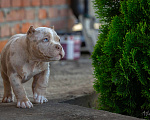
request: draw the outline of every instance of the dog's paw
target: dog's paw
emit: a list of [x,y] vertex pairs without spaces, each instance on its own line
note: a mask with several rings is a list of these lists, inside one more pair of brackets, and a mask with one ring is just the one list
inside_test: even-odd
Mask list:
[[14,101],[14,99],[12,95],[8,96],[4,96],[2,100],[3,103],[9,103]]
[[37,103],[43,104],[42,103],[48,102],[47,98],[42,95],[38,95],[36,92],[33,97],[34,98],[34,102]]
[[18,99],[17,103],[17,107],[20,108],[32,108],[33,106],[33,105],[29,100],[25,101],[19,101]]

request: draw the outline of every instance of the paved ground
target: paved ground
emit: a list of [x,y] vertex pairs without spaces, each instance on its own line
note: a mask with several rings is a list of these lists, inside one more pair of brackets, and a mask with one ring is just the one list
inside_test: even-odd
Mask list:
[[[72,100],[77,97],[87,95],[94,92],[92,85],[94,80],[93,77],[93,73],[91,63],[91,59],[90,61],[89,56],[82,56],[80,60],[76,61],[63,61],[55,62],[51,63],[51,75],[49,83],[49,86],[47,90],[47,96],[49,100],[49,102],[45,104],[40,105],[34,104],[34,107],[31,109],[19,109],[14,106],[16,106],[16,102],[11,103],[7,104],[3,103],[0,103],[0,120],[42,120],[40,119],[47,120],[135,120],[138,118],[134,118],[108,112],[96,110],[88,108],[75,105],[68,104],[62,101],[71,99],[69,103],[73,103]],[[24,85],[31,102],[33,101],[31,88],[32,80],[31,80],[24,84]],[[2,98],[3,92],[3,88],[2,79],[0,75],[0,101]],[[90,97],[86,97],[88,98],[80,99],[79,102],[85,103],[83,102]]]
[[96,110],[88,108],[72,105],[67,104],[63,103],[57,103],[53,101],[49,101],[48,103],[41,105],[33,105],[35,106],[31,109],[19,109],[13,106],[16,104],[0,104],[0,120],[139,120],[136,118],[130,117],[103,111]]

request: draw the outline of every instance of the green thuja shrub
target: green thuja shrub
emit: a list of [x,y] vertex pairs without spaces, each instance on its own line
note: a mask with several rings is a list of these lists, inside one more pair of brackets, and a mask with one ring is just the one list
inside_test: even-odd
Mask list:
[[[150,0],[125,0],[117,3],[117,9],[115,10],[120,10],[120,12],[117,11],[110,19],[112,19],[104,22],[109,22],[103,26],[100,30],[100,34],[99,34],[97,43],[95,46],[92,56],[94,71],[95,82],[94,83],[94,87],[97,92],[100,93],[98,101],[99,101],[99,108],[101,109],[132,116],[141,117],[141,112],[150,110]],[[95,0],[94,3],[96,8],[97,17],[101,18],[104,14],[103,11],[107,12],[107,10],[102,9],[110,9],[109,7],[105,8],[106,7],[97,7],[102,6],[100,1],[104,0]],[[107,5],[111,0],[106,0]],[[103,17],[107,20],[107,15]]]

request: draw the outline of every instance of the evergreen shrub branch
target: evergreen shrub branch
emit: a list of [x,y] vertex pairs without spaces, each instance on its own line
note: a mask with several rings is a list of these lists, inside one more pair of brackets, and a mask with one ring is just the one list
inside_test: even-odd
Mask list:
[[121,0],[123,1],[117,0],[94,0],[94,7],[98,18],[101,18],[100,23],[104,23],[100,29],[97,43],[95,46],[92,56],[94,71],[94,78],[95,76],[94,86],[95,90],[100,94],[98,101],[99,101],[99,108],[105,110],[117,113],[139,117],[141,117],[141,112],[150,110],[150,0]]

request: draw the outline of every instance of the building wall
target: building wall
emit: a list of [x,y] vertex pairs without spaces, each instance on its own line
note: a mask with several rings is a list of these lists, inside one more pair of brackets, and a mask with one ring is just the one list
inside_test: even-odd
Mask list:
[[57,30],[66,31],[70,31],[74,23],[74,21],[75,19],[69,6],[69,0],[0,0],[0,51],[10,37],[11,36],[15,34],[22,33],[26,33],[30,25],[33,25],[35,28],[38,27],[42,26],[49,27],[54,25],[56,31]]

